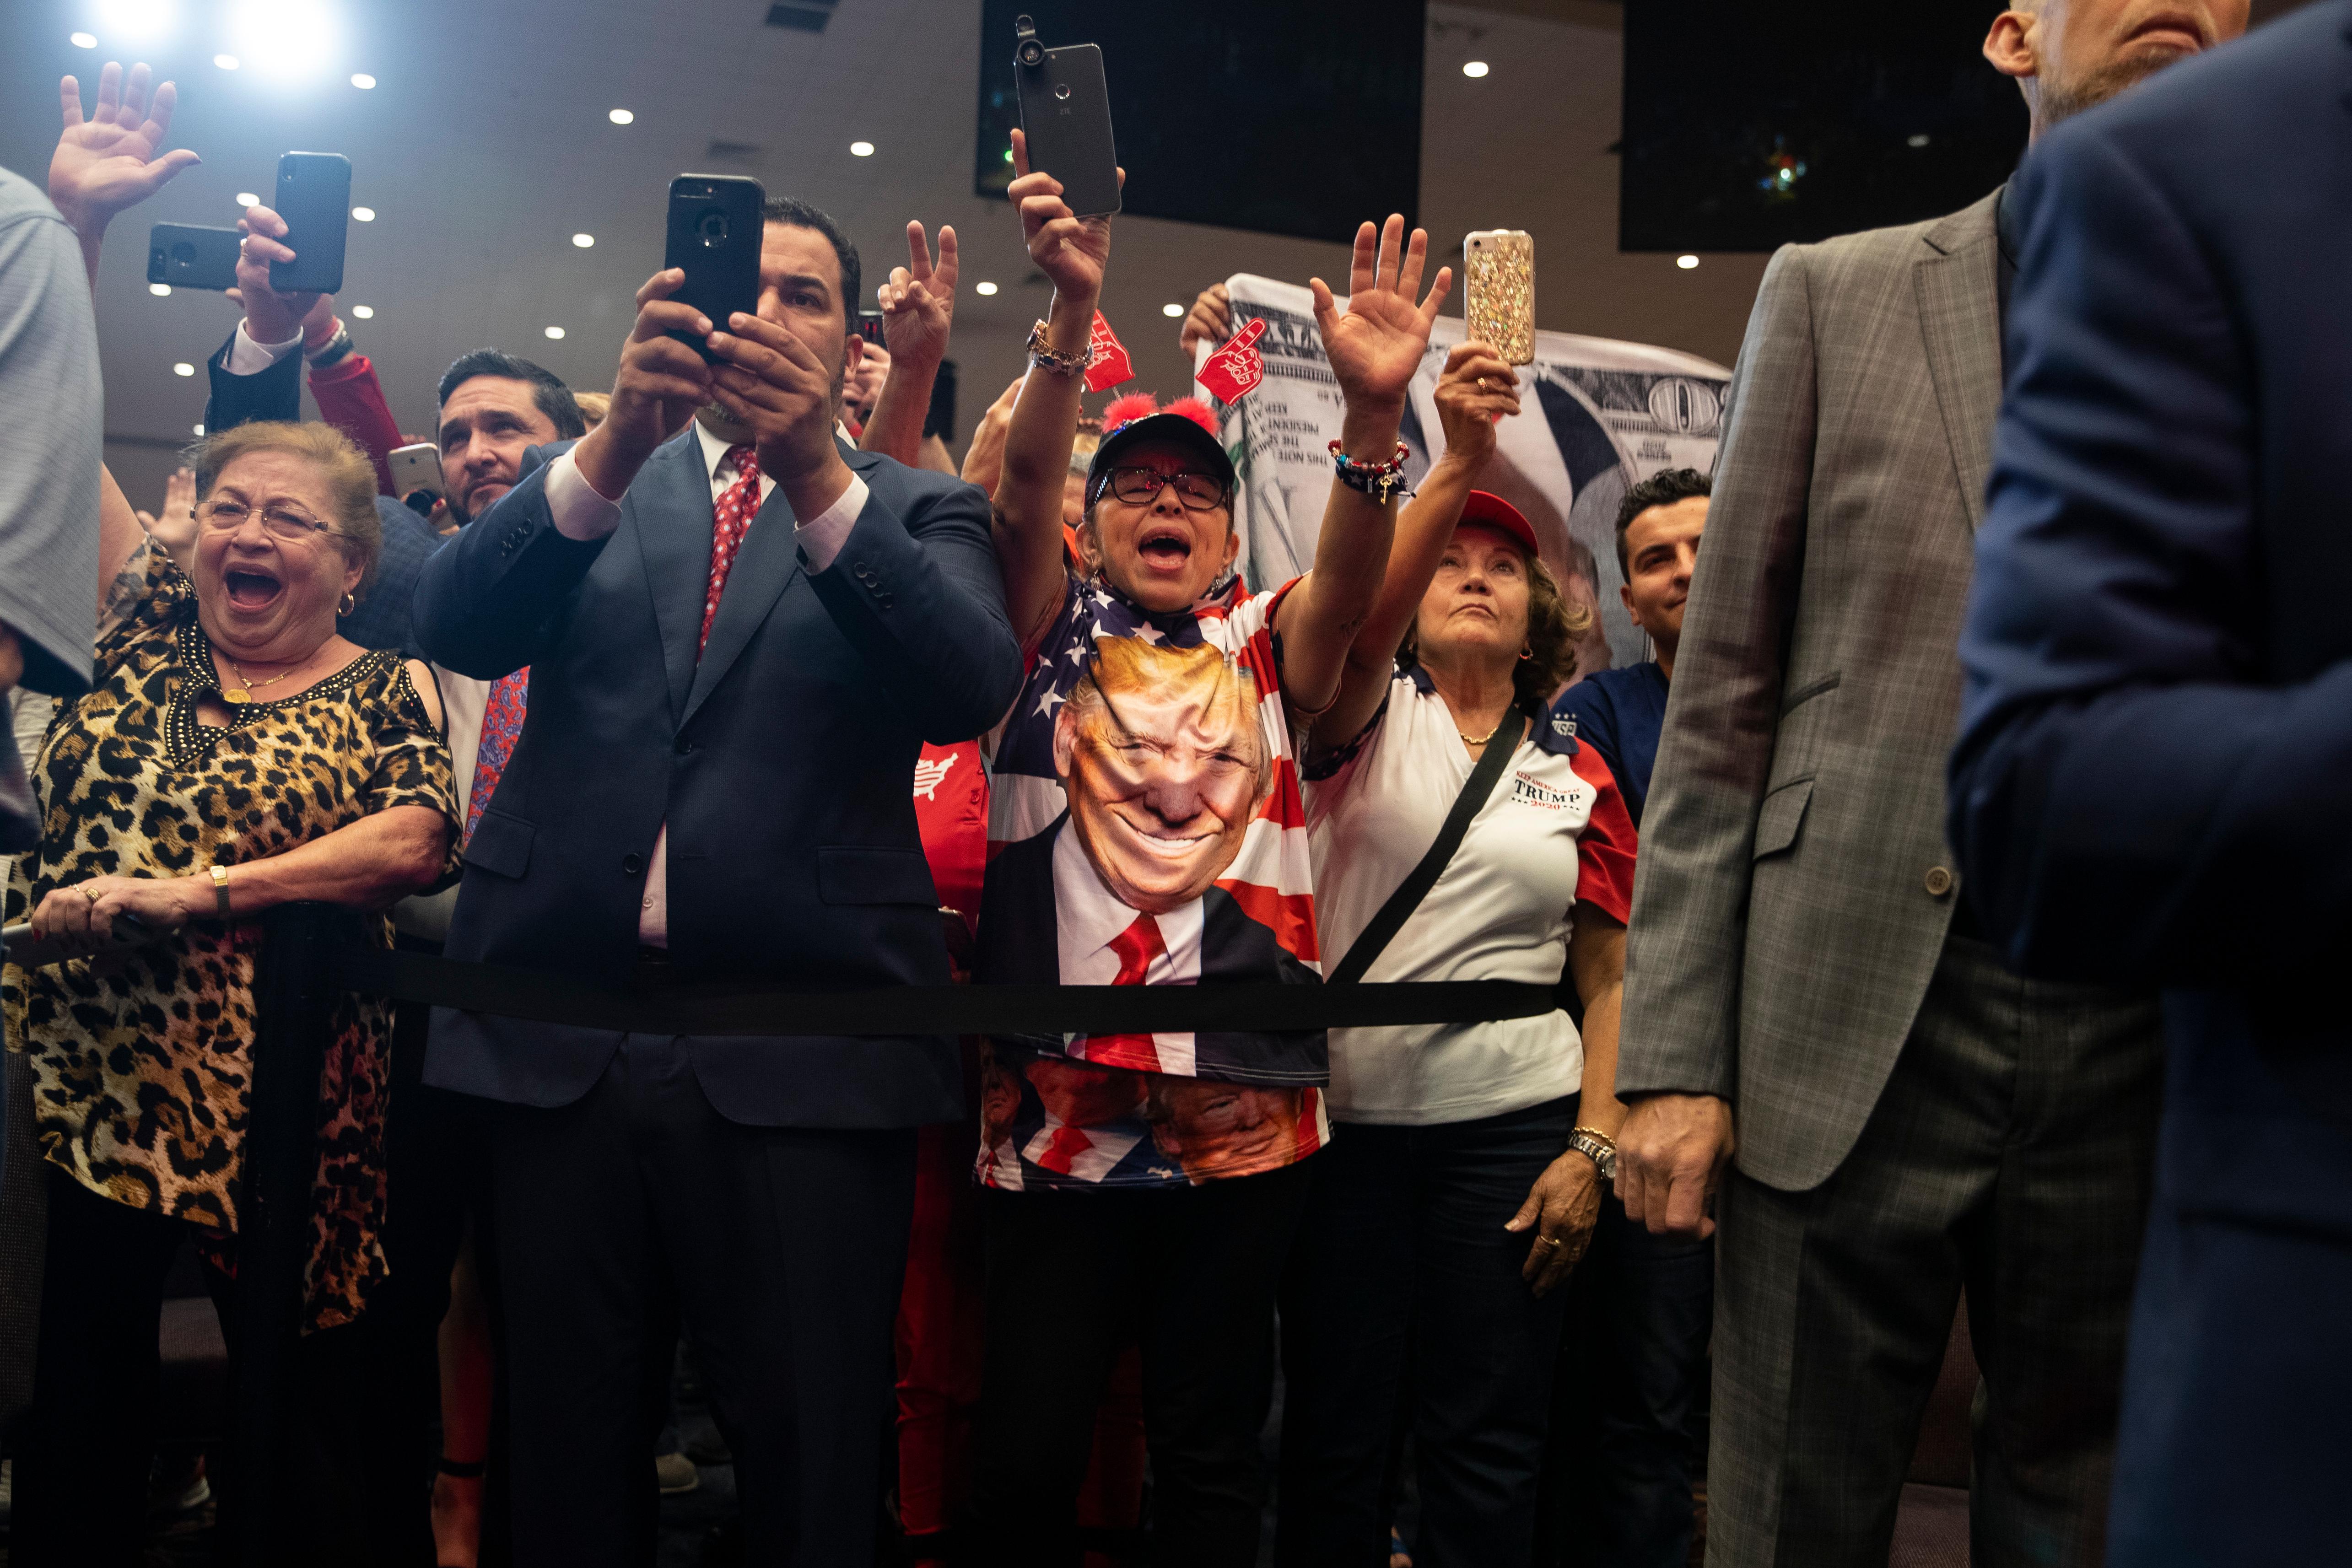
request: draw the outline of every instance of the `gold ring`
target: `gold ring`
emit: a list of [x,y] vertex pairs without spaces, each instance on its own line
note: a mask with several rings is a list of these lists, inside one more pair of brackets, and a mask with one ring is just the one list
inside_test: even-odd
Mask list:
[[1547,1247],[1556,1247],[1560,1244],[1554,1239],[1547,1237],[1539,1236],[1535,1240],[1536,1245]]
[[77,890],[82,893],[85,897],[89,903],[94,904],[100,900],[102,895],[89,884],[85,883],[79,886]]

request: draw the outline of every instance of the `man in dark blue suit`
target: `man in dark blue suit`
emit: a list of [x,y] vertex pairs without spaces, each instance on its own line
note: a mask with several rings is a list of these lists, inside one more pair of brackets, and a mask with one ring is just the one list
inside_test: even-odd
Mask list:
[[[446,950],[452,957],[649,983],[709,977],[818,988],[947,983],[948,958],[908,783],[921,741],[968,739],[1001,717],[1022,677],[979,490],[843,444],[835,431],[860,280],[856,250],[823,213],[782,200],[769,204],[757,313],[713,322],[670,298],[683,276],[661,272],[645,285],[605,422],[576,444],[535,449],[517,486],[428,564],[415,595],[415,626],[436,661],[483,679],[531,669],[521,739],[474,832]],[[496,1230],[509,1324],[517,1562],[568,1567],[652,1562],[656,1498],[651,1464],[665,1295],[675,1291],[736,1462],[749,1562],[835,1565],[870,1561],[891,1374],[889,1336],[913,1205],[915,1126],[961,1113],[959,1057],[944,1038],[673,1038],[560,1027],[441,1010],[434,1019],[427,1082],[501,1102],[493,1138]]]
[[2010,379],[1961,653],[1969,685],[1951,773],[1949,831],[1984,926],[2027,973],[2164,986],[2170,1061],[2153,1215],[2135,1305],[2108,1557],[2115,1564],[2301,1564],[2344,1559],[2340,1490],[2352,1449],[2352,1042],[2339,964],[2352,902],[2352,0],[2329,0],[2277,23],[2057,131],[2032,157],[2015,189],[2023,240],[2009,329]]

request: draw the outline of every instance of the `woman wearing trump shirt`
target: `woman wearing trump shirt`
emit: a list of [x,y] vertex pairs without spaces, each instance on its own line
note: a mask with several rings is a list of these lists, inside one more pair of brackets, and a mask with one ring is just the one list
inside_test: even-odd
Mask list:
[[1442,873],[1360,977],[1369,981],[1512,981],[1549,986],[1570,970],[1583,1005],[1582,1033],[1565,1012],[1482,1023],[1332,1030],[1330,1116],[1344,1126],[1311,1173],[1306,1218],[1281,1296],[1286,1385],[1277,1561],[1291,1565],[1381,1562],[1395,1500],[1384,1494],[1397,1412],[1410,1413],[1421,1509],[1412,1558],[1424,1568],[1528,1562],[1565,1280],[1590,1239],[1622,1112],[1612,1092],[1635,834],[1614,780],[1597,752],[1544,716],[1591,614],[1568,603],[1538,557],[1534,529],[1508,502],[1469,487],[1494,445],[1493,421],[1518,411],[1513,371],[1483,344],[1454,348],[1436,392],[1447,445],[1401,521],[1381,599],[1353,650],[1337,699],[1311,733],[1305,777],[1327,971],[1334,970],[1424,855],[1489,747],[1510,754]]
[[[976,976],[982,984],[1318,984],[1312,885],[1292,734],[1336,697],[1349,644],[1380,589],[1391,538],[1402,403],[1450,273],[1416,306],[1427,241],[1395,217],[1359,232],[1347,310],[1317,282],[1318,322],[1348,414],[1314,573],[1272,591],[1251,593],[1234,571],[1233,465],[1203,421],[1142,402],[1111,410],[1086,476],[1081,575],[1064,564],[1063,498],[1110,222],[1074,217],[1049,173],[1030,172],[1016,132],[1013,186],[1032,256],[1056,288],[1007,432],[993,526],[1010,614],[1030,675],[997,740]],[[1121,1345],[1140,1342],[1157,1560],[1205,1568],[1255,1563],[1262,1486],[1256,1443],[1270,1392],[1274,1290],[1305,1194],[1303,1159],[1322,1146],[1324,1036],[1234,1028],[1184,1034],[1001,1037],[990,1041],[990,1103],[980,1166],[988,1249],[984,1370],[975,1444],[973,1536],[982,1559],[1032,1567],[1076,1561],[1073,1517],[1101,1389]]]

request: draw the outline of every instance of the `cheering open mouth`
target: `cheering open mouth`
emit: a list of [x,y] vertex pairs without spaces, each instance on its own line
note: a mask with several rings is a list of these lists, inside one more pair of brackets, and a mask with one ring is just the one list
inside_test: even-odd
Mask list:
[[253,566],[236,566],[224,570],[223,581],[229,604],[237,611],[250,613],[266,610],[280,597],[284,591],[282,581],[268,569]]
[[1188,563],[1192,550],[1192,542],[1188,532],[1177,528],[1162,526],[1147,528],[1139,537],[1137,548],[1139,556],[1148,565],[1162,570],[1177,570]]

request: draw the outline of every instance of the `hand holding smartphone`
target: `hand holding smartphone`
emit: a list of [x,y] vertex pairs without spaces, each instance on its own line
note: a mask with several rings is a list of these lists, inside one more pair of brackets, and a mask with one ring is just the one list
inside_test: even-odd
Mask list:
[[170,287],[225,291],[236,286],[236,271],[241,235],[236,228],[166,224],[157,224],[151,230],[147,281]]

